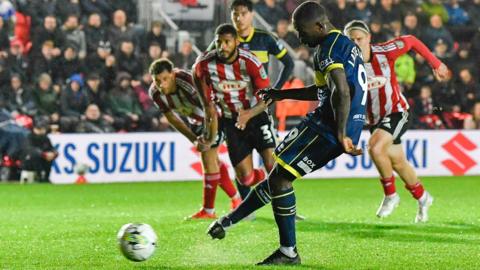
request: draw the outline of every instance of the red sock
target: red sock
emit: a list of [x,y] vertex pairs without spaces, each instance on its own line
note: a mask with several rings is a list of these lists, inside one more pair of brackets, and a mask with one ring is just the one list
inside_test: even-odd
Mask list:
[[227,165],[225,163],[221,162],[220,167],[220,173],[221,177],[220,180],[220,186],[229,197],[232,198],[237,194],[237,190],[234,185],[229,176]]
[[414,198],[418,200],[419,199],[423,196],[425,190],[424,189],[423,185],[419,182],[416,184],[411,186],[407,185],[405,186],[410,192]]
[[255,185],[260,182],[264,180],[265,180],[266,175],[264,171],[265,170],[259,169],[254,169],[254,183],[251,185]]
[[210,209],[214,209],[215,198],[216,194],[217,187],[219,183],[220,179],[220,173],[213,173],[209,174],[205,173],[204,175],[203,196],[203,207],[206,208]]
[[393,194],[396,193],[395,182],[395,177],[393,174],[391,177],[380,179],[381,183],[383,187],[385,196],[388,196]]

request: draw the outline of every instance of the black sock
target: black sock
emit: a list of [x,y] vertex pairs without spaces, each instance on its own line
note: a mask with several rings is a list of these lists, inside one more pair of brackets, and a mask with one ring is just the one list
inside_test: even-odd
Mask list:
[[236,177],[235,180],[235,181],[237,189],[242,199],[244,200],[248,195],[251,190],[251,188],[242,184]]
[[275,194],[275,196],[272,196],[272,206],[276,222],[279,230],[280,242],[281,246],[288,247],[295,247],[296,243],[295,228],[296,202],[295,196],[293,188],[285,190],[280,194]]

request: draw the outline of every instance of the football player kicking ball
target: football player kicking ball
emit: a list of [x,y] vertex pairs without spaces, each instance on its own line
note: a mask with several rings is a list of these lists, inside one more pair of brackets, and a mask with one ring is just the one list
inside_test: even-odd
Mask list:
[[[158,59],[151,64],[149,71],[153,79],[153,82],[149,90],[149,94],[151,98],[168,120],[171,125],[195,145],[201,156],[201,160],[204,174],[203,189],[203,206],[200,211],[188,217],[190,219],[201,219],[216,218],[214,206],[217,187],[219,185],[231,199],[231,208],[234,209],[241,203],[241,199],[229,176],[227,165],[219,160],[217,148],[222,142],[223,133],[218,133],[213,144],[207,146],[197,139],[203,134],[204,111],[199,94],[193,83],[192,75],[186,71],[174,68],[173,64],[167,59]],[[179,118],[176,113],[186,118],[188,123]]]
[[361,154],[362,150],[354,146],[358,143],[365,120],[365,110],[367,87],[367,78],[360,52],[357,46],[332,25],[328,19],[324,7],[312,1],[301,3],[293,13],[293,23],[301,42],[313,48],[317,47],[314,58],[315,84],[304,88],[280,91],[272,89],[262,91],[264,100],[296,99],[305,100],[319,100],[319,106],[303,120],[303,122],[293,129],[275,150],[276,163],[267,179],[256,186],[238,208],[227,215],[213,222],[208,229],[208,234],[213,238],[221,239],[225,237],[226,230],[254,211],[271,202],[276,223],[279,230],[280,246],[274,253],[258,264],[263,265],[277,265],[300,264],[301,260],[296,247],[295,224],[296,202],[294,190],[292,184],[295,179],[321,168],[331,160],[344,153],[355,155]]
[[433,69],[434,73],[439,80],[446,80],[451,76],[447,67],[431,53],[429,49],[419,40],[412,35],[402,36],[387,42],[379,44],[371,44],[371,35],[368,27],[363,21],[355,20],[350,22],[345,26],[344,33],[361,48],[368,78],[384,77],[386,79],[384,84],[368,91],[367,108],[368,121],[372,135],[369,140],[369,152],[381,177],[380,181],[383,186],[385,196],[377,212],[377,216],[381,218],[389,216],[398,205],[401,197],[396,193],[394,171],[399,175],[412,195],[418,202],[418,210],[414,222],[426,222],[428,218],[428,210],[433,201],[433,197],[426,191],[417,177],[414,169],[408,162],[401,146],[401,136],[406,132],[410,118],[408,102],[401,92],[394,70],[395,60],[412,49],[426,59]]
[[[267,106],[257,95],[258,90],[271,86],[270,82],[261,62],[249,51],[238,48],[239,43],[236,30],[231,24],[222,24],[215,30],[215,50],[204,53],[195,64],[194,80],[198,88],[203,95],[206,110],[206,124],[204,142],[208,144],[213,143],[218,129],[218,123],[222,124],[226,137],[230,160],[235,169],[236,176],[243,186],[253,186],[265,179],[265,172],[260,169],[254,169],[252,155],[254,148],[261,156],[266,169],[269,172],[274,163],[272,155],[276,142],[276,137],[274,132],[270,115],[265,111]],[[220,107],[221,116],[218,120],[216,104]]]

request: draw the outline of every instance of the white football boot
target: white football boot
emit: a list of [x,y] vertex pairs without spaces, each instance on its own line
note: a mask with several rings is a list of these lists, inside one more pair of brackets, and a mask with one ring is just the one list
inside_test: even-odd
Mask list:
[[415,218],[415,223],[423,222],[427,222],[428,220],[428,211],[430,207],[433,203],[434,198],[426,191],[425,191],[421,198],[417,201],[419,206],[417,214]]
[[378,218],[383,218],[388,216],[391,215],[395,208],[399,205],[400,201],[400,196],[396,193],[388,196],[385,196],[376,214]]

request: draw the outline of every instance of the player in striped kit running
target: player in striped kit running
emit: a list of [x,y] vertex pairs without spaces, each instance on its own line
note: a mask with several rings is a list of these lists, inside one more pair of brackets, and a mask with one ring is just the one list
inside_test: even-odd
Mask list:
[[369,140],[369,152],[379,172],[385,196],[377,212],[377,217],[388,217],[398,205],[401,197],[396,193],[393,170],[399,175],[414,198],[418,200],[419,206],[415,222],[426,222],[428,218],[428,210],[433,201],[433,197],[426,191],[417,177],[415,170],[408,162],[401,146],[401,136],[407,131],[409,119],[409,105],[402,93],[395,74],[394,65],[396,59],[412,49],[426,59],[431,66],[438,80],[447,80],[450,76],[450,71],[439,59],[435,57],[423,43],[414,36],[402,36],[387,42],[379,44],[370,44],[371,37],[369,28],[363,21],[355,20],[348,23],[344,30],[345,34],[359,46],[363,55],[366,71],[370,81],[375,81],[379,78],[385,82],[368,91],[367,112],[367,118],[372,134]]
[[[227,167],[225,163],[219,161],[217,147],[223,142],[223,133],[218,133],[213,144],[208,146],[197,139],[203,134],[204,111],[199,94],[193,83],[192,75],[188,72],[183,70],[174,68],[173,64],[167,59],[158,59],[151,64],[149,72],[154,80],[149,90],[149,95],[160,110],[166,117],[172,126],[194,144],[201,155],[202,166],[204,173],[203,206],[198,212],[187,218],[192,219],[215,218],[214,205],[217,186],[219,185],[231,199],[231,208],[234,209],[241,203],[241,198],[229,176]],[[188,123],[184,122],[177,114],[186,118]]]
[[[254,169],[252,155],[253,148],[261,155],[265,166],[268,172],[272,168],[274,161],[272,155],[276,142],[276,135],[273,129],[271,117],[266,111],[267,106],[257,95],[258,90],[269,87],[270,83],[268,76],[261,62],[249,51],[238,48],[237,32],[233,25],[223,24],[216,29],[215,50],[204,53],[194,66],[194,78],[198,89],[202,92],[207,112],[206,134],[204,139],[205,143],[212,143],[218,130],[218,123],[222,123],[225,134],[231,162],[235,168],[236,176],[242,185],[250,187],[265,179],[265,172],[260,169]],[[216,112],[216,104],[221,108],[221,116],[219,120]]]

